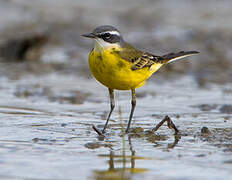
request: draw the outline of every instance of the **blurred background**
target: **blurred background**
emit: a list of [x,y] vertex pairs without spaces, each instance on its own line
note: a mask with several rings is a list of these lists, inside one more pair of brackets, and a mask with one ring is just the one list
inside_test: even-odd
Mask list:
[[[0,0],[0,153],[0,179],[25,179],[29,180],[76,179],[155,179],[225,179],[231,178],[232,150],[232,82],[232,20],[231,0],[117,0]],[[88,63],[88,55],[93,46],[93,42],[79,35],[89,32],[99,25],[113,25],[123,34],[124,39],[139,49],[158,55],[174,52],[193,50],[199,51],[200,54],[169,64],[162,68],[152,76],[144,87],[137,90],[137,97],[138,101],[132,127],[139,127],[142,132],[155,126],[165,115],[169,115],[181,132],[181,137],[173,135],[172,131],[165,126],[160,129],[157,135],[135,134],[132,138],[122,135],[123,128],[127,122],[130,110],[130,92],[116,91],[116,107],[111,119],[106,141],[99,141],[95,132],[91,127],[93,123],[100,129],[105,122],[109,107],[108,91],[94,79],[89,70]]]
[[[28,73],[35,73],[41,75],[45,75],[52,72],[74,74],[80,73],[81,76],[90,77],[87,63],[88,53],[92,47],[92,41],[82,38],[80,34],[88,32],[97,26],[106,24],[116,26],[121,32],[127,41],[134,44],[138,48],[159,55],[169,52],[175,52],[181,50],[199,50],[201,54],[186,61],[185,60],[169,65],[161,70],[162,72],[157,74],[162,77],[177,74],[192,74],[199,85],[203,85],[208,82],[224,83],[231,82],[232,54],[231,48],[232,38],[232,26],[230,22],[232,17],[231,8],[231,1],[227,0],[219,1],[186,1],[146,0],[142,2],[137,0],[118,1],[108,0],[83,1],[79,0],[40,0],[36,1],[20,0],[2,0],[0,6],[0,50],[1,66],[0,72],[2,76],[6,76],[12,78],[15,76],[19,77]],[[13,72],[8,70],[13,68]]]

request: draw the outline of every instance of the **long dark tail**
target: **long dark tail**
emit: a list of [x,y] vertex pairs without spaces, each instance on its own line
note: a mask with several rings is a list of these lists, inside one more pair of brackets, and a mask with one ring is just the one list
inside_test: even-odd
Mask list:
[[164,63],[169,63],[183,58],[193,55],[200,53],[197,51],[181,51],[177,53],[172,53],[166,54],[160,57],[164,58],[163,59]]

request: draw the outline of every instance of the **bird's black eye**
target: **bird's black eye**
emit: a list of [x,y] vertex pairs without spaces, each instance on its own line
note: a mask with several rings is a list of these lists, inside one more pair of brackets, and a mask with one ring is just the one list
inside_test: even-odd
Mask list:
[[99,34],[98,37],[99,38],[103,39],[105,42],[111,43],[115,43],[119,42],[121,38],[119,34],[107,32],[106,32]]
[[103,38],[108,39],[110,38],[111,34],[109,33],[104,33],[102,36]]

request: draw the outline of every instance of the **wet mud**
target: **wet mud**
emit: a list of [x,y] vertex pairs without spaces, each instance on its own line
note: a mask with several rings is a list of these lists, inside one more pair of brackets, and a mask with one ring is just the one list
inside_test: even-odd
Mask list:
[[[190,2],[180,1],[167,2],[163,1],[146,1],[142,4],[138,1],[127,0],[130,6],[125,6],[124,1],[106,1],[102,4],[97,1],[64,0],[50,1],[27,1],[6,0],[0,2],[0,24],[0,161],[0,179],[50,180],[99,179],[103,180],[112,179],[122,180],[159,179],[230,179],[232,175],[232,83],[231,23],[222,23],[231,21],[231,1],[214,1],[210,3],[199,1]],[[93,128],[93,124],[99,131],[103,128],[109,109],[109,102],[107,89],[94,80],[89,70],[87,61],[88,53],[93,43],[84,39],[78,35],[89,32],[92,28],[102,24],[111,24],[117,26],[124,35],[125,39],[132,43],[139,48],[158,55],[183,50],[195,50],[200,51],[199,55],[165,66],[153,75],[144,87],[137,89],[137,104],[130,134],[124,134],[130,111],[130,92],[122,91],[116,91],[116,107],[103,138]],[[169,118],[172,121],[161,121]]]

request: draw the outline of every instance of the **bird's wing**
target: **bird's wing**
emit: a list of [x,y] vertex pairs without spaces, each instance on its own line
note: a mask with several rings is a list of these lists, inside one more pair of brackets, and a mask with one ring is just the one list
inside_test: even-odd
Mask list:
[[119,53],[120,57],[125,60],[131,62],[131,69],[134,70],[141,69],[145,67],[149,67],[154,64],[158,63],[159,64],[166,64],[192,55],[198,54],[200,52],[194,51],[181,51],[176,53],[172,53],[166,54],[162,56],[159,56],[138,50],[128,44],[126,44],[124,48]]
[[163,58],[161,56],[157,56],[146,52],[141,52],[143,51],[138,50],[131,46],[132,45],[127,44],[119,53],[120,57],[125,60],[130,62],[131,64],[131,69],[134,70],[141,69],[145,67],[150,67],[152,64],[157,63],[162,63]]
[[141,69],[145,67],[149,67],[154,64],[157,63],[162,64],[162,60],[163,58],[159,56],[154,55],[146,52],[145,52],[135,60],[131,68],[133,70]]

